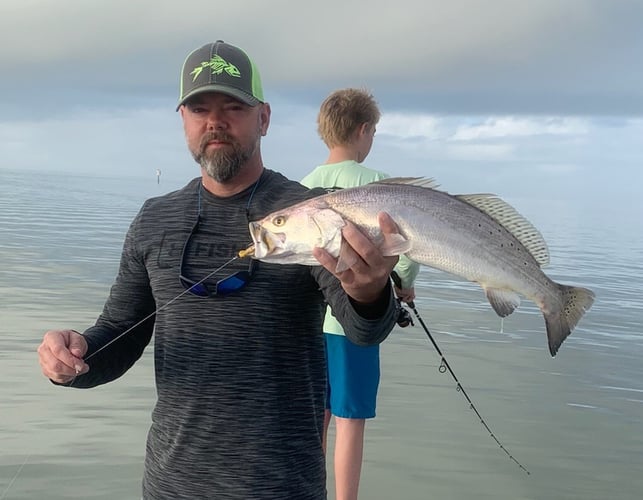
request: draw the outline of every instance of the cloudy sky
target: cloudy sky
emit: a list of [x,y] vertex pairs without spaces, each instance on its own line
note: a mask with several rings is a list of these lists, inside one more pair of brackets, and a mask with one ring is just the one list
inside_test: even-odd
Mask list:
[[554,194],[616,192],[620,198],[638,193],[643,185],[643,34],[643,2],[636,0],[411,0],[386,1],[328,0],[312,3],[293,0],[241,0],[234,2],[191,0],[1,0],[0,13],[0,168],[145,176],[152,176],[159,167],[165,177],[182,182],[200,173],[186,150],[179,117],[175,110],[180,65],[189,51],[207,42],[222,39],[246,49],[261,70],[265,95],[273,110],[271,129],[263,143],[265,165],[298,180],[327,156],[315,130],[315,118],[320,101],[331,91],[345,86],[367,87],[376,97],[384,114],[367,165],[397,175],[423,175],[433,177],[450,192],[489,192],[523,194],[546,191]]

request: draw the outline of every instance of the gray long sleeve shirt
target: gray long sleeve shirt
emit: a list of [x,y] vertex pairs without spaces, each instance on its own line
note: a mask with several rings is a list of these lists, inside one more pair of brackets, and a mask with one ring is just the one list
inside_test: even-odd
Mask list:
[[[124,245],[119,272],[97,324],[84,332],[91,354],[165,304],[171,303],[88,360],[90,371],[74,380],[73,387],[92,387],[118,378],[136,362],[154,334],[154,357],[158,397],[148,435],[142,496],[146,499],[326,499],[325,459],[322,450],[322,429],[325,401],[326,375],[322,325],[325,301],[330,305],[352,342],[369,345],[383,341],[395,324],[396,308],[391,291],[368,319],[357,313],[337,280],[321,266],[277,265],[254,261],[252,278],[246,287],[230,295],[201,298],[188,293],[170,302],[185,290],[178,280],[182,251],[199,213],[201,222],[186,251],[184,273],[197,282],[251,243],[246,224],[314,193],[273,171],[265,170],[258,185],[229,198],[219,198],[202,189],[198,177],[178,191],[146,201],[130,227]],[[249,268],[249,259],[238,259],[206,281],[209,287],[231,273]]]

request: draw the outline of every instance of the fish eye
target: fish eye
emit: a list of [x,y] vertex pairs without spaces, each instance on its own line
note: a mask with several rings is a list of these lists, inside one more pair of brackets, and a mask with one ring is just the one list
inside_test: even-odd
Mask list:
[[280,227],[284,225],[286,221],[286,217],[282,215],[280,215],[273,218],[272,222],[275,226]]

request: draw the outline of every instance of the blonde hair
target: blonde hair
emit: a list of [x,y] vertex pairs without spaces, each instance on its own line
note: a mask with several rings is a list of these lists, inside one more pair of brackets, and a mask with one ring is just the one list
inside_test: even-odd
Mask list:
[[379,121],[381,114],[373,95],[363,89],[348,88],[335,91],[326,98],[321,105],[317,119],[318,133],[321,138],[328,147],[350,144],[354,133],[366,122],[374,127]]

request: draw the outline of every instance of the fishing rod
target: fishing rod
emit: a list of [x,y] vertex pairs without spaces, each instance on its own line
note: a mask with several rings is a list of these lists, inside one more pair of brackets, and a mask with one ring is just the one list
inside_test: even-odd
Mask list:
[[[453,371],[426,325],[419,314],[413,301],[411,301],[405,304],[412,310],[440,357],[441,361],[438,371],[443,374],[448,370],[450,374],[456,383],[456,391],[461,392],[469,404],[470,408],[474,411],[483,426],[505,454],[523,470],[528,476],[530,473],[503,445],[492,431],[477,409]],[[401,289],[401,279],[397,273],[393,270],[391,277],[395,285]],[[403,311],[402,301],[398,299],[398,300]],[[410,323],[413,324],[411,319]]]

